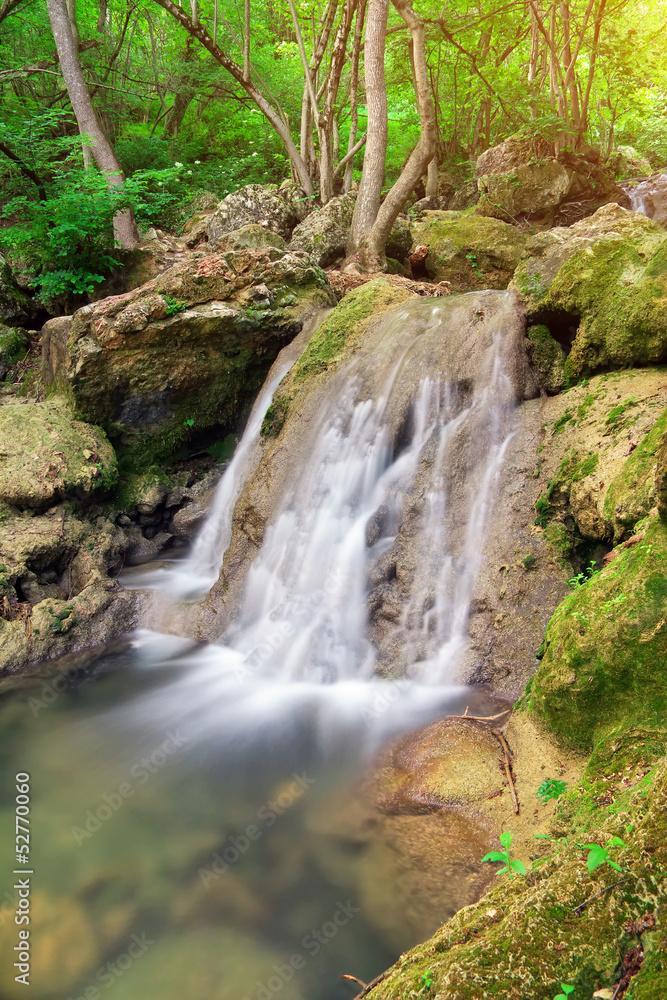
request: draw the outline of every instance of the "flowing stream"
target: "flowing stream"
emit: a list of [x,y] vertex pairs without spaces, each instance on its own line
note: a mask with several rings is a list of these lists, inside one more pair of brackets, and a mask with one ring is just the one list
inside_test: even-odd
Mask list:
[[[267,407],[299,353],[295,348],[279,357],[253,409],[243,436],[217,490],[210,512],[186,560],[132,577],[132,585],[153,588],[167,618],[178,619],[180,635],[145,629],[103,650],[60,664],[69,684],[39,679],[5,699],[1,732],[3,794],[17,772],[31,772],[36,906],[34,995],[47,999],[84,997],[251,1000],[352,998],[358,988],[343,973],[368,981],[466,901],[455,884],[443,887],[436,908],[409,917],[397,882],[394,903],[386,903],[386,888],[398,876],[357,783],[373,753],[389,738],[485,698],[458,683],[456,670],[466,643],[468,615],[499,472],[513,433],[519,386],[520,325],[510,293],[487,292],[450,300],[423,300],[393,312],[353,357],[289,419],[281,452],[265,459],[260,430]],[[267,461],[269,513],[260,542],[235,567],[219,608],[215,585],[227,551],[237,550],[244,528],[233,512],[239,498],[252,496]],[[205,644],[193,629],[180,628],[213,586],[209,604],[221,624]],[[0,973],[2,996],[22,996],[8,975]],[[0,823],[5,844],[12,804],[3,800]]]

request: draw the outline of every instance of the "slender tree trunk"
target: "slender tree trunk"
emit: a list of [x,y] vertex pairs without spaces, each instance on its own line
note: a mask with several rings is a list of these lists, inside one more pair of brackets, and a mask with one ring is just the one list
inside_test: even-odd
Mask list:
[[329,71],[326,82],[325,97],[319,121],[320,153],[320,197],[323,204],[329,201],[334,193],[334,108],[344,64],[348,38],[358,0],[345,0],[338,30],[335,37],[330,59]]
[[[417,102],[421,125],[421,135],[402,172],[382,203],[379,204],[384,173],[384,156],[387,140],[387,100],[384,82],[384,50],[387,20],[387,6],[382,7],[382,0],[370,0],[366,44],[366,74],[369,120],[369,143],[374,113],[377,106],[378,116],[375,156],[369,161],[369,182],[365,193],[366,156],[364,162],[364,173],[355,210],[350,249],[357,253],[363,266],[370,270],[381,270],[385,265],[385,244],[396,218],[435,155],[437,142],[435,115],[431,95],[426,57],[424,22],[414,12],[408,0],[391,0],[409,29],[413,45],[415,86]],[[368,74],[369,40],[371,33],[371,10],[376,3],[372,56],[373,75],[370,93]],[[374,206],[372,198],[376,198],[378,206],[374,219],[371,212]],[[379,162],[380,141],[383,137],[384,151]],[[371,104],[371,93],[375,100]],[[357,212],[361,202],[362,210]]]
[[368,129],[362,174],[352,222],[348,252],[363,251],[368,241],[380,207],[388,138],[388,111],[384,64],[385,45],[388,15],[388,0],[368,0],[366,35],[364,55],[364,76],[368,117]]
[[246,81],[250,79],[250,0],[244,0],[244,63],[243,68],[244,78]]
[[[101,129],[83,76],[67,10],[66,0],[47,0],[47,6],[60,64],[70,100],[81,134],[91,138],[90,148],[100,171],[105,175],[107,185],[111,188],[123,185],[124,178],[119,164],[111,145]],[[117,242],[125,248],[134,247],[138,241],[138,231],[131,210],[126,210],[114,216],[114,231]]]
[[359,76],[359,64],[362,38],[366,9],[366,0],[360,0],[357,10],[355,25],[355,31],[352,52],[352,62],[350,82],[350,129],[347,154],[349,158],[346,165],[343,183],[343,191],[348,192],[351,188],[353,175],[354,157],[352,151],[356,144],[356,137],[358,126],[358,98]]

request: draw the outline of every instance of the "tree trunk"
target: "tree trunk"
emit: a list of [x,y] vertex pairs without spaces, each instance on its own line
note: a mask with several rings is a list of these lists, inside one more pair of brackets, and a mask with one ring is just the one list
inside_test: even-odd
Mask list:
[[360,0],[357,10],[355,26],[355,32],[352,51],[352,64],[350,82],[350,129],[347,154],[349,158],[345,171],[343,183],[343,192],[349,192],[352,184],[354,155],[350,155],[356,144],[356,137],[358,125],[358,101],[359,65],[363,28],[366,10],[366,0]]
[[368,0],[367,23],[364,56],[364,75],[368,116],[368,127],[362,174],[353,216],[348,253],[359,251],[362,257],[380,208],[382,187],[384,179],[388,134],[388,111],[384,64],[385,44],[388,15],[388,0]]
[[[372,51],[374,72],[371,90],[375,99],[372,105],[368,88],[368,75],[367,71],[368,123],[370,140],[374,111],[377,106],[379,118],[377,125],[376,154],[369,162],[367,195],[362,203],[366,161],[353,221],[351,249],[358,254],[361,264],[369,270],[381,270],[385,265],[385,244],[396,218],[435,155],[437,141],[435,115],[431,95],[426,56],[424,23],[414,12],[408,0],[391,0],[409,29],[414,51],[414,71],[416,96],[421,125],[421,135],[403,170],[380,206],[379,202],[384,171],[384,152],[378,167],[379,139],[384,135],[384,149],[386,153],[387,131],[387,105],[383,63],[387,18],[387,6],[382,11],[382,0],[370,0],[368,29],[366,39],[366,60],[369,56],[369,36],[371,29],[371,9],[376,4],[381,9],[376,12]],[[371,196],[377,198],[378,208],[373,219]],[[381,76],[375,71],[378,60],[382,68]],[[362,210],[357,212],[361,202]]]
[[[124,180],[120,166],[113,150],[99,124],[82,72],[77,49],[73,38],[66,0],[47,0],[47,8],[62,72],[80,133],[91,138],[90,148],[100,171],[105,175],[107,184],[110,188],[121,186]],[[118,213],[114,218],[114,234],[119,245],[126,248],[133,248],[138,241],[138,232],[132,211],[128,209]]]

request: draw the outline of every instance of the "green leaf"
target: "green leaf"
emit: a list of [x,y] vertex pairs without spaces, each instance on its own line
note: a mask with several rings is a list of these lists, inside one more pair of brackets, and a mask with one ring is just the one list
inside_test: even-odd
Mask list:
[[510,847],[513,839],[513,834],[507,831],[500,835],[500,842],[503,847],[508,848]]
[[592,845],[589,851],[587,862],[588,871],[591,873],[598,867],[606,862],[608,858],[608,850],[597,845]]
[[608,842],[608,846],[615,846],[626,847],[625,843],[618,837],[612,837]]
[[571,994],[574,990],[576,986],[572,985],[561,983],[561,987],[564,993],[567,995]]
[[519,860],[515,860],[511,862],[511,867],[516,871],[525,876],[527,874],[525,864]]
[[482,862],[501,862],[506,863],[508,859],[506,854],[504,853],[494,851],[489,853],[482,858]]

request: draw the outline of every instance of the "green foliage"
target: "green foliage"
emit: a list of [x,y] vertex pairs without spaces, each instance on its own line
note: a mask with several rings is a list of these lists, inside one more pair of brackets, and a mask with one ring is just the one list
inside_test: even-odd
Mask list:
[[501,852],[490,852],[482,858],[482,862],[502,862],[503,867],[496,871],[496,875],[507,873],[512,877],[517,873],[527,875],[524,863],[517,859],[511,860],[510,849],[513,838],[513,835],[507,831],[500,835],[500,845],[506,849]]
[[187,303],[181,301],[169,296],[165,295],[164,298],[167,308],[167,315],[174,315],[186,310],[188,308]]
[[553,1000],[568,1000],[569,995],[575,990],[575,986],[569,984],[561,983],[561,987],[562,993],[558,994]]
[[57,296],[71,294],[79,295],[90,294],[97,283],[103,281],[117,263],[115,255],[112,224],[113,216],[123,202],[122,196],[108,190],[103,178],[91,170],[71,181],[63,178],[54,196],[43,202],[32,201],[25,197],[16,198],[5,207],[4,216],[18,216],[23,220],[0,232],[0,245],[36,274],[32,284],[39,289],[38,300],[47,302]]
[[588,872],[591,873],[599,867],[604,864],[619,872],[623,872],[623,868],[617,863],[610,859],[610,850],[615,847],[626,847],[625,843],[618,837],[614,836],[608,840],[606,848],[596,844],[585,845],[589,853],[587,859],[587,864]]
[[590,580],[599,570],[597,570],[595,561],[591,561],[588,567],[580,572],[567,581],[569,585],[576,589],[582,586]]
[[557,799],[566,792],[567,786],[565,782],[557,779],[545,779],[540,785],[537,791],[537,796],[545,803],[552,799]]

